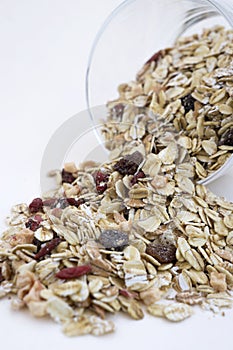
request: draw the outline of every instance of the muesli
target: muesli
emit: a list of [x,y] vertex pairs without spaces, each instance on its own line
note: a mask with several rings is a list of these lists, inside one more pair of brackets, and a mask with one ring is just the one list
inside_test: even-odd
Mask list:
[[224,163],[233,148],[231,136],[232,100],[232,32],[217,27],[210,30],[205,30],[201,36],[180,39],[173,48],[159,52],[150,59],[138,75],[137,81],[120,87],[120,99],[109,104],[110,112],[109,121],[103,128],[107,148],[112,141],[110,160],[100,165],[91,160],[77,166],[68,162],[61,171],[53,172],[58,180],[57,189],[32,200],[30,204],[20,204],[12,207],[12,214],[8,219],[8,228],[3,234],[0,241],[0,297],[12,295],[12,308],[17,309],[27,307],[36,318],[48,315],[62,326],[63,332],[69,336],[88,334],[101,335],[114,331],[114,325],[107,315],[124,311],[134,320],[143,319],[145,311],[156,317],[162,317],[173,322],[181,321],[191,316],[196,305],[208,310],[218,312],[232,306],[233,268],[233,204],[215,195],[197,181],[205,177]]

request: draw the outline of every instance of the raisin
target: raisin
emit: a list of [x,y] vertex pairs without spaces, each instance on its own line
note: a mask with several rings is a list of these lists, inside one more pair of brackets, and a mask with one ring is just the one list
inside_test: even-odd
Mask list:
[[139,179],[144,178],[145,178],[145,173],[143,171],[139,171],[139,172],[135,174],[131,180],[131,185],[133,185],[137,183]]
[[25,227],[28,228],[34,232],[39,228],[40,224],[39,222],[32,220],[34,219],[30,219],[25,223]]
[[96,187],[97,192],[100,194],[102,194],[107,188],[107,183],[109,178],[109,174],[99,171],[98,171],[92,176],[94,176]]
[[225,131],[221,137],[218,144],[220,146],[222,145],[233,146],[233,128],[229,128],[231,129]]
[[120,104],[117,104],[113,107],[111,111],[112,111],[112,114],[113,118],[117,119],[121,119],[124,111],[125,107],[122,103],[118,103]]
[[35,198],[29,205],[29,209],[30,213],[36,213],[43,210],[43,202],[41,198]]
[[62,178],[62,183],[72,183],[75,179],[75,178],[72,173],[69,172],[63,169],[61,174]]
[[56,272],[56,277],[62,279],[70,279],[79,277],[88,273],[92,271],[91,265],[81,265],[81,266],[66,268],[65,268],[61,270],[57,273]]
[[143,160],[143,157],[141,153],[137,151],[135,151],[135,152],[129,155],[127,155],[120,159],[113,167],[114,170],[119,172],[122,175],[134,175],[136,172],[138,168],[138,167]]
[[121,231],[115,230],[106,230],[102,231],[99,238],[99,242],[107,249],[114,249],[121,250],[125,248],[129,243],[129,241],[128,234],[125,233]]
[[175,262],[176,260],[176,248],[173,244],[169,243],[165,245],[160,243],[156,244],[152,244],[154,243],[147,245],[146,252],[147,254],[152,256],[153,257],[161,263],[168,263]]
[[57,237],[56,237],[44,245],[35,255],[35,259],[38,260],[39,260],[48,254],[50,254],[54,248],[55,249],[58,246],[61,241],[61,238]]
[[66,198],[66,199],[69,204],[70,205],[74,206],[78,208],[80,205],[85,203],[85,200],[82,198],[78,199],[72,198]]
[[194,104],[196,100],[191,96],[193,95],[189,94],[181,98],[181,103],[185,110],[185,114],[189,112],[191,110],[195,111],[194,110],[195,107]]
[[153,62],[157,63],[160,58],[161,56],[162,58],[162,50],[159,50],[159,51],[153,54],[146,62],[146,64],[148,64],[152,62]]

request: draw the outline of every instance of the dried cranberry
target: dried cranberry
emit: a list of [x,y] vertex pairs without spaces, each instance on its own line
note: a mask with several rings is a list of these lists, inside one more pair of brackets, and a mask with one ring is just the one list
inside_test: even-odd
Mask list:
[[96,185],[96,189],[99,194],[102,194],[107,188],[107,183],[109,178],[109,174],[105,173],[101,171],[98,171],[93,175],[95,180]]
[[76,200],[75,198],[66,198],[68,203],[70,203],[68,204],[76,207],[79,207],[80,205],[85,203],[85,200],[82,198]]
[[39,260],[48,254],[50,254],[52,250],[56,248],[61,241],[61,238],[57,237],[47,243],[40,249],[38,253],[35,254],[35,259],[38,260]]
[[33,220],[34,219],[29,219],[25,224],[26,228],[28,228],[33,231],[35,232],[39,227],[40,226],[40,222],[39,224],[38,222]]
[[138,167],[143,160],[143,157],[141,153],[137,151],[135,151],[135,152],[129,155],[127,155],[120,159],[113,167],[114,170],[119,172],[122,175],[134,175],[136,172],[138,168]]
[[56,277],[62,279],[70,279],[79,277],[88,273],[92,271],[91,265],[80,265],[82,266],[78,266],[69,268],[65,268],[61,270],[57,273],[56,272]]
[[172,244],[171,243],[165,244],[158,243],[154,244],[152,243],[147,246],[146,251],[147,254],[150,255],[156,259],[161,263],[168,263],[175,262],[176,260],[176,247]]
[[72,173],[69,172],[63,169],[61,174],[62,176],[62,182],[65,183],[63,182],[68,183],[72,183],[75,179],[75,178]]
[[148,64],[152,62],[153,62],[157,63],[160,58],[161,56],[162,58],[162,50],[159,50],[159,51],[152,55],[146,62],[146,64]]
[[181,98],[181,103],[185,110],[185,114],[189,112],[191,110],[195,111],[194,110],[195,107],[194,104],[196,100],[191,96],[193,95],[189,94]]
[[135,174],[131,180],[131,185],[132,185],[136,184],[139,179],[144,178],[145,178],[145,175],[143,171],[139,171],[139,172]]
[[110,249],[116,249],[121,250],[129,244],[129,239],[128,234],[121,231],[115,230],[105,230],[101,232],[99,239],[99,241],[105,248]]
[[117,104],[113,107],[111,111],[112,111],[112,114],[113,118],[117,119],[121,119],[124,111],[125,107],[122,103],[119,103]]
[[219,146],[223,145],[232,146],[233,146],[233,128],[229,128],[231,129],[226,130],[221,137],[219,141]]
[[36,213],[43,210],[43,202],[41,198],[35,198],[29,205],[29,209],[30,213]]

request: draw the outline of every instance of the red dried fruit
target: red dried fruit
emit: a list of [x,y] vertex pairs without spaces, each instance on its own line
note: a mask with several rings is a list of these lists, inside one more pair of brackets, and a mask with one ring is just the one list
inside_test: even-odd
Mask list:
[[152,243],[147,246],[146,251],[147,254],[152,256],[153,257],[161,263],[171,263],[176,261],[176,248],[173,244],[169,243],[165,245],[160,243],[156,244]]
[[229,128],[231,129],[226,130],[221,137],[219,141],[219,144],[217,145],[221,146],[222,145],[233,146],[233,128]]
[[127,155],[120,159],[113,167],[114,170],[119,172],[122,175],[134,175],[136,172],[138,168],[138,167],[143,160],[143,157],[141,153],[137,151],[134,152],[134,153]]
[[43,210],[43,202],[41,198],[35,198],[29,205],[29,209],[30,213],[36,213]]
[[34,219],[30,219],[25,223],[25,227],[28,228],[34,232],[39,228],[40,224],[41,223],[37,223],[39,222],[32,220]]
[[146,62],[146,64],[148,64],[154,61],[156,64],[161,56],[162,58],[162,50],[159,50],[159,51],[152,55]]
[[38,215],[38,214],[34,216],[34,220],[38,223],[40,224],[43,220],[41,216],[42,215]]
[[181,103],[185,110],[185,114],[189,112],[191,110],[195,111],[194,110],[195,107],[194,104],[196,100],[191,96],[193,95],[189,94],[181,98]]
[[56,275],[57,278],[64,279],[70,279],[79,277],[88,273],[91,272],[92,268],[91,265],[82,265],[80,266],[68,268],[65,268],[59,271]]
[[121,231],[115,230],[106,230],[102,231],[99,238],[99,242],[107,249],[114,249],[121,250],[129,244],[129,239],[128,234]]
[[77,207],[81,206],[80,205],[85,203],[85,200],[82,198],[76,200],[75,198],[67,198],[67,201],[69,204],[70,205]]
[[96,185],[96,189],[99,194],[102,194],[107,188],[107,183],[109,178],[109,174],[105,173],[101,171],[98,171],[93,175],[95,180]]
[[56,237],[47,243],[41,248],[37,254],[35,254],[35,259],[38,260],[51,253],[51,251],[57,247],[61,241],[61,239],[60,237]]
[[133,185],[137,183],[139,179],[144,178],[145,178],[145,173],[143,171],[139,171],[139,172],[135,174],[131,180],[131,185]]
[[61,174],[62,176],[62,183],[72,183],[75,179],[75,178],[72,173],[69,172],[63,169]]

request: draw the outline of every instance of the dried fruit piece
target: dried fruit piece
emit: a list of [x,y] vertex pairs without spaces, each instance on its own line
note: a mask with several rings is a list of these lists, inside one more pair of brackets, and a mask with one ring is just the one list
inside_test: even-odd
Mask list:
[[143,158],[143,157],[141,153],[137,151],[134,152],[134,153],[127,155],[120,159],[113,167],[114,170],[119,172],[122,175],[134,175],[136,172],[141,162],[142,164]]
[[54,208],[56,205],[58,201],[56,198],[50,198],[43,201],[43,206],[47,206],[51,208]]
[[105,248],[110,249],[117,249],[121,250],[122,249],[129,244],[129,241],[128,234],[125,233],[121,231],[115,230],[105,230],[101,232],[99,239],[99,241]]
[[76,207],[79,207],[80,205],[85,203],[85,200],[82,198],[77,199],[77,200],[74,198],[67,198],[67,202],[70,203],[68,204]]
[[56,248],[61,241],[61,238],[59,237],[57,237],[53,239],[52,240],[45,244],[45,246],[41,248],[37,254],[35,254],[35,259],[38,260],[42,258],[48,254],[50,254],[52,250]]
[[101,171],[97,171],[94,175],[94,177],[96,185],[96,189],[99,194],[102,194],[107,188],[107,183],[109,178],[109,174],[105,173]]
[[173,244],[169,243],[165,245],[160,243],[156,244],[152,243],[147,246],[146,251],[147,254],[150,255],[156,259],[161,263],[170,263],[176,261],[176,248]]
[[159,50],[159,51],[152,55],[146,62],[146,64],[153,62],[157,63],[159,59],[162,55],[162,50]]
[[137,183],[139,179],[145,178],[145,173],[142,171],[140,171],[136,173],[131,180],[131,185],[133,185]]
[[115,119],[121,119],[124,111],[125,106],[121,103],[116,104],[111,110],[112,112],[112,117]]
[[59,271],[56,275],[57,278],[64,279],[70,279],[79,277],[88,273],[92,271],[91,265],[82,265],[80,266],[68,268],[65,268]]
[[129,291],[126,289],[120,289],[119,291],[119,295],[120,294],[127,298],[138,298],[138,294],[137,292]]
[[40,223],[37,223],[39,222],[32,220],[34,219],[30,219],[25,223],[25,227],[28,228],[34,232],[40,227]]
[[233,146],[233,128],[230,128],[230,129],[225,132],[224,132],[219,141],[219,146],[223,145],[232,146]]
[[61,174],[62,178],[62,183],[74,183],[72,182],[76,179],[75,178],[72,173],[69,172],[63,169]]
[[185,110],[185,114],[189,112],[191,110],[195,111],[194,110],[194,103],[196,100],[191,96],[193,95],[189,94],[181,98],[181,102]]
[[29,205],[29,209],[30,213],[36,213],[43,210],[43,202],[41,198],[35,198]]

